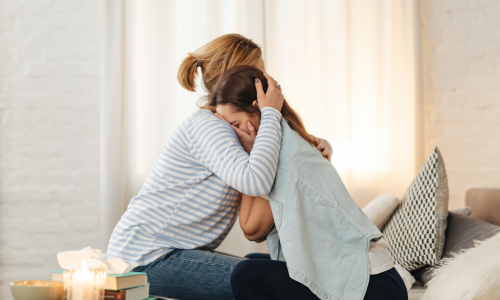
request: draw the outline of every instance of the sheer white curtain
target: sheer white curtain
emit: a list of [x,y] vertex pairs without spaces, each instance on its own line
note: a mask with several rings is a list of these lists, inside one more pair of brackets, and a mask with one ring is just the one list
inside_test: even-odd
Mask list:
[[[139,192],[169,136],[176,126],[197,108],[197,101],[205,92],[192,93],[181,88],[176,79],[178,67],[186,55],[219,36],[228,33],[239,33],[252,39],[262,46],[264,38],[263,1],[207,0],[107,0],[106,5],[106,31],[104,45],[104,80],[102,96],[101,123],[101,173],[102,249],[106,247],[112,230],[125,210],[131,198]],[[238,227],[234,231],[221,248],[231,252],[242,253],[243,249],[251,251],[266,251],[265,243],[259,245],[246,241]]]
[[416,41],[415,17],[417,13],[414,1],[398,0],[332,0],[272,0],[266,2],[266,57],[267,69],[281,84],[285,97],[300,114],[308,131],[314,135],[328,139],[333,148],[332,161],[354,199],[362,207],[380,193],[392,193],[400,197],[415,175],[415,158],[420,155],[417,144],[418,138],[415,131],[417,98]]
[[[400,195],[414,174],[415,138],[415,91],[413,6],[409,1],[309,0],[292,1],[288,0],[134,0],[130,1],[106,0],[106,31],[104,43],[104,81],[102,93],[101,142],[101,173],[102,249],[106,247],[111,232],[133,196],[137,194],[171,133],[177,125],[197,108],[196,102],[204,93],[191,93],[182,89],[176,79],[178,67],[187,54],[222,34],[239,33],[253,40],[263,47],[267,69],[282,85],[285,96],[304,119],[306,127],[311,133],[328,139],[334,147],[333,161],[354,197],[361,206],[380,192],[392,192]],[[266,245],[247,242],[237,224],[219,250],[239,255],[255,251],[266,251]]]

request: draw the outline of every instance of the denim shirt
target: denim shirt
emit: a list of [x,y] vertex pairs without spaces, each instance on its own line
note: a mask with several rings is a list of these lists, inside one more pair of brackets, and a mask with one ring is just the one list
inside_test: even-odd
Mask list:
[[309,144],[282,119],[282,143],[274,186],[268,196],[275,222],[275,229],[268,235],[267,242],[272,259],[286,261],[290,277],[306,286],[321,299],[363,300],[370,277],[368,254],[371,240],[378,241],[383,235],[357,205],[349,194],[333,165],[324,158],[317,149]]

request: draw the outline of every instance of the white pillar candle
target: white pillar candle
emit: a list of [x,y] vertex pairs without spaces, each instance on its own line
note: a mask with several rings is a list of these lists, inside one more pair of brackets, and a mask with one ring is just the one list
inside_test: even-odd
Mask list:
[[82,270],[75,273],[73,277],[73,289],[72,293],[73,295],[72,300],[83,300],[92,299],[92,296],[94,288],[94,274],[88,270],[85,260],[82,260]]
[[100,300],[103,294],[102,286],[103,286],[106,276],[105,271],[99,270],[89,270],[85,260],[83,260],[81,270],[77,271],[68,271],[64,272],[64,281],[66,300]]

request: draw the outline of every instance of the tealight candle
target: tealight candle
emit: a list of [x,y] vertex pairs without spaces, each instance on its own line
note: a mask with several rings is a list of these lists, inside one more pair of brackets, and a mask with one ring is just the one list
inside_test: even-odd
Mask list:
[[80,271],[64,271],[64,284],[66,300],[102,300],[104,293],[103,285],[106,278],[106,272],[102,270],[88,270],[85,259],[82,262],[82,267]]

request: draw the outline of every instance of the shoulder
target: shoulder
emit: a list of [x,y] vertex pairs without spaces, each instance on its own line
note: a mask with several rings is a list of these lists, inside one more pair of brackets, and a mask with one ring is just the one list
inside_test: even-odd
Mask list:
[[204,109],[200,109],[196,111],[189,117],[186,120],[182,125],[185,130],[191,134],[195,135],[218,134],[229,135],[234,136],[236,139],[237,137],[232,127],[228,123],[221,120],[214,115],[211,111]]

